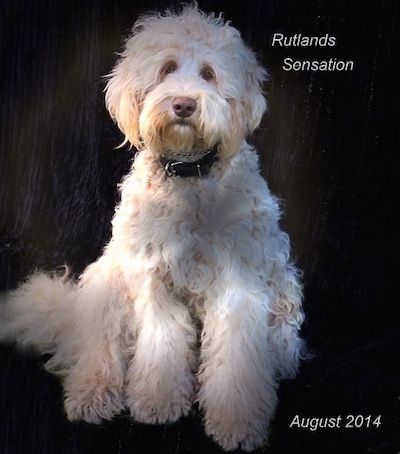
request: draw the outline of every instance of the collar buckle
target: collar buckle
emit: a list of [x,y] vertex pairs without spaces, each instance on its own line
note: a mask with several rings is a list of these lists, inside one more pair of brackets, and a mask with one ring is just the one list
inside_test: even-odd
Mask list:
[[193,162],[176,161],[172,160],[162,157],[160,161],[164,168],[165,172],[168,177],[202,177],[208,175],[213,163],[218,159],[217,154],[217,146],[213,147],[215,148],[210,149],[208,153],[203,157],[197,161]]
[[167,161],[165,164],[164,169],[167,176],[171,177],[175,177],[179,176],[177,169],[177,165],[178,166],[185,163],[181,162],[183,161]]

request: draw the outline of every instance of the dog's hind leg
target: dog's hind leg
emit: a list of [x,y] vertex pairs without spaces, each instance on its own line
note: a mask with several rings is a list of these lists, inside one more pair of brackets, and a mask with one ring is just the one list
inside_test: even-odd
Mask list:
[[106,258],[102,258],[90,266],[83,274],[75,305],[75,328],[72,332],[67,346],[69,355],[76,360],[65,375],[65,406],[69,420],[82,419],[90,423],[100,423],[102,419],[109,420],[123,409],[123,390],[126,361],[124,355],[123,332],[124,318],[129,317],[127,300],[128,296],[125,288],[121,287],[121,276],[116,269],[109,264]]

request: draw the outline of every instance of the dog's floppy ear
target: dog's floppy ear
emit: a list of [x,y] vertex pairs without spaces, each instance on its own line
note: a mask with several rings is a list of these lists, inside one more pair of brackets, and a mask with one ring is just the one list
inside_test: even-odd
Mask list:
[[238,103],[235,103],[236,113],[241,119],[244,130],[246,135],[251,133],[258,127],[267,108],[267,103],[263,93],[263,84],[268,78],[268,73],[258,61],[256,55],[248,47],[244,42],[237,31],[233,29],[237,33],[231,41],[234,44],[233,51],[235,70],[236,73],[241,80],[241,88],[240,93],[237,99]]
[[262,90],[262,84],[267,78],[267,73],[264,68],[259,65],[254,58],[253,65],[248,66],[244,71],[244,89],[241,95],[238,99],[234,99],[230,101],[232,108],[232,124],[230,128],[229,134],[226,138],[224,147],[227,151],[236,149],[247,135],[254,131],[258,127],[267,108],[267,103]]
[[251,66],[247,68],[245,76],[247,88],[243,102],[246,113],[248,133],[251,133],[258,127],[267,108],[267,103],[263,93],[263,83],[268,77],[266,70],[256,62]]
[[246,115],[247,123],[247,128],[248,134],[252,132],[258,127],[267,108],[267,103],[263,93],[263,84],[268,78],[268,73],[258,62],[255,55],[249,52],[242,54],[243,60],[242,62],[245,73],[244,75],[246,88],[244,96],[242,100],[243,107]]
[[105,96],[106,106],[112,118],[116,121],[118,126],[125,136],[125,139],[121,146],[128,142],[138,149],[141,147],[141,143],[139,133],[140,97],[138,90],[135,90],[134,76],[129,69],[122,58],[117,64],[111,73],[107,76],[108,80],[105,90],[106,94]]

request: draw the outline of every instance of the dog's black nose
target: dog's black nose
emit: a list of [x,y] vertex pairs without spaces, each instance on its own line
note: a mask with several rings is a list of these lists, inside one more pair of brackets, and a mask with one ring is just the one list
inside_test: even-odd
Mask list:
[[190,117],[194,112],[196,108],[196,102],[194,99],[187,97],[177,97],[173,99],[172,105],[173,109],[176,115],[182,118]]

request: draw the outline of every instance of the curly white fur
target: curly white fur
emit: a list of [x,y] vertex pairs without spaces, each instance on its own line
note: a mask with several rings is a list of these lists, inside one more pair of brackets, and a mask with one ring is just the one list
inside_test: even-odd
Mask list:
[[[187,414],[195,400],[205,413],[205,430],[225,449],[255,449],[265,441],[277,402],[278,379],[295,376],[303,345],[298,333],[303,317],[301,306],[302,293],[297,271],[291,262],[288,236],[279,229],[280,207],[260,175],[257,154],[245,141],[246,135],[257,127],[267,106],[260,87],[267,74],[243,42],[238,31],[218,17],[204,15],[194,5],[185,7],[180,14],[148,15],[138,20],[117,65],[109,77],[106,92],[107,107],[130,143],[140,149],[131,171],[121,184],[121,200],[112,222],[113,235],[102,256],[85,270],[77,285],[65,277],[37,274],[15,291],[3,309],[0,337],[35,345],[53,356],[47,364],[48,369],[64,377],[66,411],[69,418],[99,423],[127,407],[136,420],[148,423],[174,421]],[[159,160],[161,156],[193,161],[206,149],[218,145],[218,158],[207,177],[180,178],[167,176]],[[194,100],[195,111],[183,119],[173,110],[172,103],[178,97]]]

